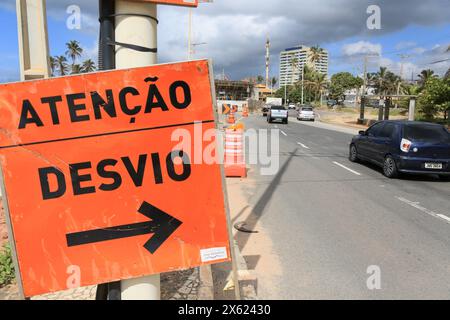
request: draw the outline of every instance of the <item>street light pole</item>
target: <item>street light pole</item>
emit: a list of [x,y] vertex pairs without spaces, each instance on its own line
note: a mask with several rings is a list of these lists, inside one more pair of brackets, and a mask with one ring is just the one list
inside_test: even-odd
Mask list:
[[304,102],[304,68],[305,64],[303,64],[302,67],[302,83],[301,98],[301,103],[303,106]]

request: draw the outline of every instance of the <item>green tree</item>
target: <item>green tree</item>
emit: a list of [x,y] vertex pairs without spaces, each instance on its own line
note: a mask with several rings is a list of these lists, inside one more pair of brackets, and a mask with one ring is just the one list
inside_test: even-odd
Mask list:
[[50,56],[50,61],[51,75],[52,77],[55,76],[55,73],[58,67],[57,58],[52,56]]
[[353,76],[350,72],[341,72],[340,73],[334,74],[331,79],[330,88],[330,97],[335,100],[343,100],[345,97],[345,92],[348,90],[359,88],[363,85],[363,81],[361,78]]
[[419,112],[423,114],[426,119],[433,119],[441,111],[444,115],[444,119],[448,121],[448,113],[450,109],[450,79],[441,79],[436,77],[432,77],[427,80],[424,86],[418,100],[419,104]]
[[446,73],[444,77],[445,79],[449,79],[450,77],[450,68],[449,68]]
[[313,69],[315,69],[315,64],[321,59],[323,52],[324,54],[324,49],[317,45],[312,47],[311,48],[308,59],[309,58],[310,63],[311,62]]
[[294,77],[295,73],[299,70],[299,59],[294,56],[292,56],[290,60],[290,65],[292,70],[291,73],[291,82],[294,83]]
[[58,69],[60,75],[63,76],[67,74],[68,74],[68,69],[67,58],[64,56],[57,56],[56,59],[57,70]]
[[436,78],[436,75],[435,75],[433,70],[429,69],[425,69],[427,70],[422,70],[420,74],[418,75],[419,79],[419,81],[418,82],[421,88],[424,88],[429,79]]
[[310,87],[314,94],[314,99],[315,101],[319,101],[319,99],[323,91],[327,88],[328,84],[328,82],[325,74],[315,72],[312,77],[313,78],[308,81]]
[[383,96],[392,94],[396,94],[399,86],[402,86],[402,81],[400,77],[387,69],[387,67],[380,67],[379,71],[368,75],[369,83],[375,87],[376,93]]
[[264,81],[264,77],[260,75],[258,75],[256,79],[257,84],[262,84]]
[[67,43],[66,44],[67,49],[65,54],[68,57],[72,60],[72,73],[76,73],[75,67],[76,59],[82,56],[83,50],[78,41],[74,40],[72,40]]
[[96,71],[96,69],[95,62],[91,59],[87,59],[89,60],[84,61],[82,65],[81,70],[83,73],[87,73]]
[[83,73],[83,70],[81,65],[79,64],[75,64],[71,66],[71,74],[78,74]]
[[272,89],[274,87],[275,87],[278,82],[278,79],[275,77],[274,76],[271,80]]

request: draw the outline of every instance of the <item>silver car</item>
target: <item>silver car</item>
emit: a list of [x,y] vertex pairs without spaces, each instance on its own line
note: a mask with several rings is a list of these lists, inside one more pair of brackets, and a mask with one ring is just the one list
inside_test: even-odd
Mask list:
[[313,107],[309,106],[302,106],[304,107],[300,107],[298,111],[297,118],[300,121],[306,120],[311,121],[315,121],[315,111],[314,113]]

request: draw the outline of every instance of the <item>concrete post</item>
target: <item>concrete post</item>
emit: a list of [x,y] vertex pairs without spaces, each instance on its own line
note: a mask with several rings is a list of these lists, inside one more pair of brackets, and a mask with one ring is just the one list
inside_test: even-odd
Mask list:
[[50,66],[49,49],[47,31],[46,6],[44,0],[16,0],[16,6],[18,26],[19,48],[19,56],[21,81],[48,78],[50,75]]
[[[126,15],[116,17],[115,38],[116,42],[136,45],[149,48],[157,48],[157,22],[147,17],[139,16],[130,16]],[[121,296],[122,300],[160,300],[160,274],[156,275],[121,281]],[[157,63],[157,54],[149,52],[141,52],[118,46],[116,48],[116,68],[120,69],[147,66]],[[131,14],[148,15],[156,18],[157,14],[157,5],[153,3],[141,2],[136,2],[121,0],[116,0],[116,14]]]
[[410,100],[409,107],[409,121],[415,121],[415,114],[416,104],[416,100],[415,98],[411,98]]

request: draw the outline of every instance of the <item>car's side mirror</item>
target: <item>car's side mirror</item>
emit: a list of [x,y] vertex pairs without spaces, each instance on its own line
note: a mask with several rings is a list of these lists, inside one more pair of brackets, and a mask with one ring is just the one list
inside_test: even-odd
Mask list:
[[359,131],[359,135],[364,136],[368,135],[367,134],[367,132],[365,131]]

